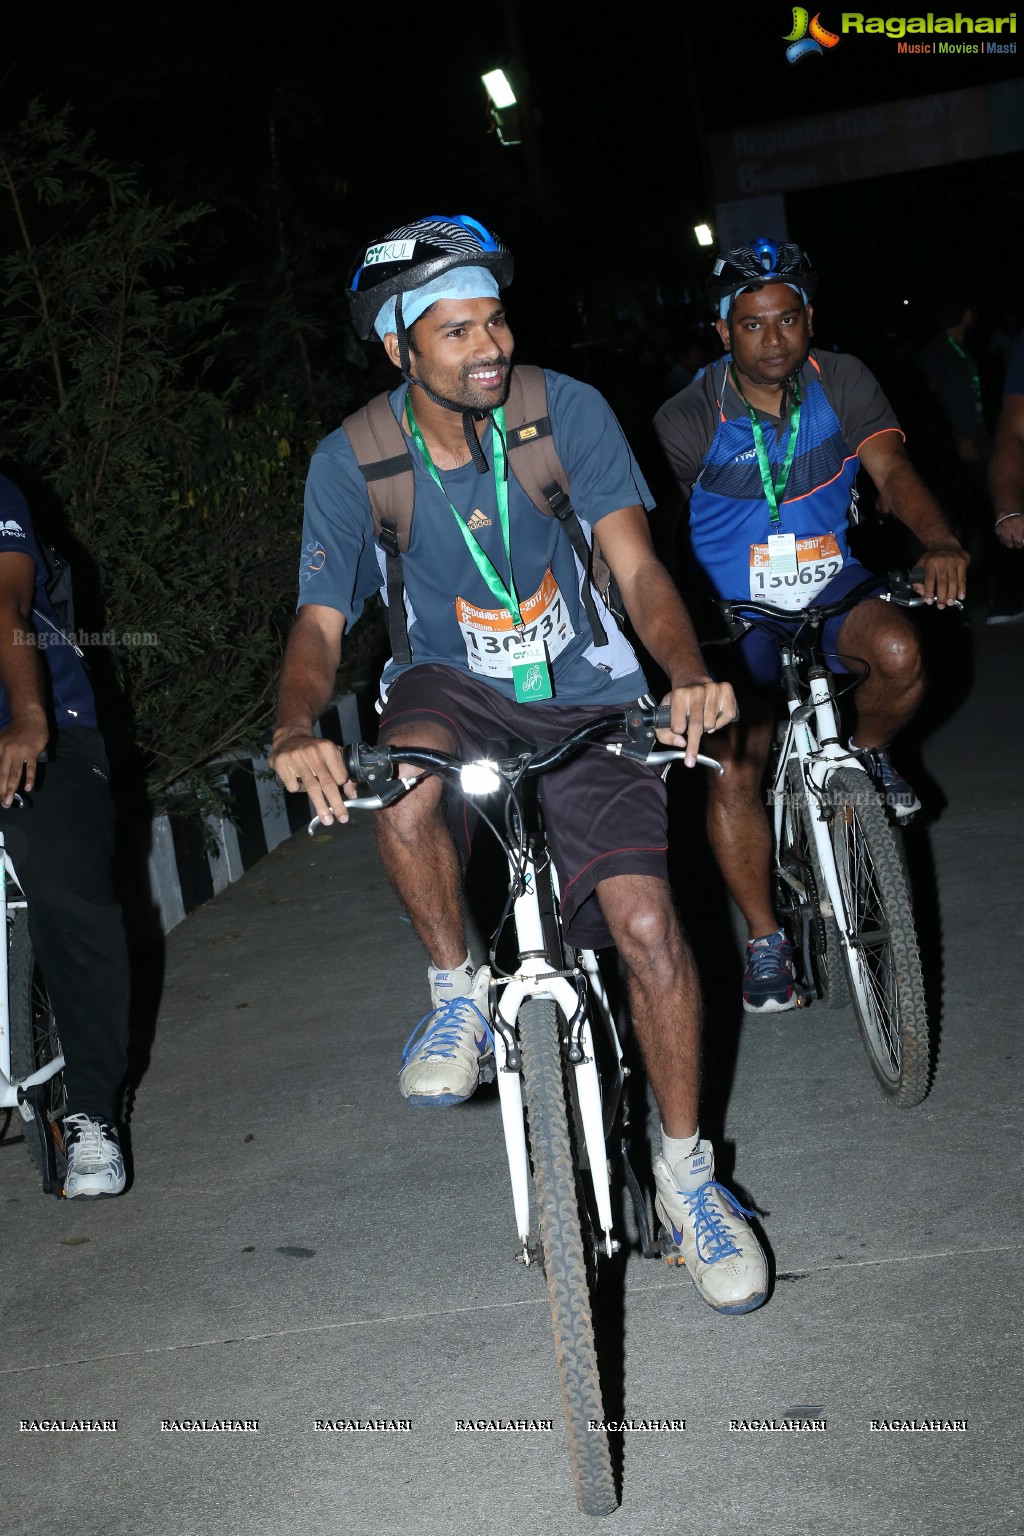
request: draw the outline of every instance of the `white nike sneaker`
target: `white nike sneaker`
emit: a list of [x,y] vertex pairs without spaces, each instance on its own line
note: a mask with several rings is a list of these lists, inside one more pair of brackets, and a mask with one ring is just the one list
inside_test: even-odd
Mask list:
[[652,1162],[656,1186],[655,1209],[663,1224],[659,1241],[662,1254],[670,1264],[685,1264],[701,1297],[714,1309],[727,1314],[740,1314],[756,1309],[766,1300],[768,1280],[765,1257],[745,1218],[752,1216],[725,1187],[715,1182],[712,1144],[702,1139],[691,1157],[678,1164],[675,1172],[661,1155]]
[[116,1196],[124,1190],[126,1181],[125,1167],[116,1128],[102,1118],[81,1114],[70,1114],[63,1117],[64,1142],[67,1164],[63,1195],[68,1199],[85,1196],[95,1198]]
[[[445,1106],[463,1102],[472,1095],[481,1080],[493,1080],[493,1037],[488,1010],[489,967],[482,967],[474,973],[461,969],[455,972],[434,971],[431,976],[432,1011],[419,1021],[403,1051],[399,1084],[403,1096],[413,1105]],[[452,989],[471,979],[471,996],[452,995]]]

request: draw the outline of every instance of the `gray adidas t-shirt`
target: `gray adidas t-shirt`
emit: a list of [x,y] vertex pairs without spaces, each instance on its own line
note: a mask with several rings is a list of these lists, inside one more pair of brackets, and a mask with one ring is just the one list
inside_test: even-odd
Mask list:
[[[609,644],[595,648],[580,595],[584,574],[558,521],[539,512],[509,472],[509,519],[512,568],[521,608],[534,614],[553,659],[554,704],[625,704],[643,693],[647,685],[632,649],[597,596],[598,606]],[[410,440],[415,480],[415,508],[409,549],[402,559],[412,664],[441,663],[473,674],[469,652],[475,649],[479,665],[488,665],[487,647],[499,645],[500,636],[485,615],[497,609],[497,602],[477,568],[448,503]],[[349,627],[359,620],[367,597],[384,589],[385,556],[376,543],[367,488],[346,434],[339,428],[317,445],[306,484],[299,604],[322,604],[342,612]],[[549,414],[557,451],[570,480],[571,499],[589,540],[592,528],[613,511],[640,503],[650,510],[654,502],[613,412],[598,391],[568,376],[546,372]],[[507,583],[508,571],[497,508],[493,473],[480,476],[472,463],[454,471],[440,471],[445,493]],[[476,674],[512,699],[516,695],[512,680],[477,670]],[[407,388],[404,384],[389,397],[397,419],[402,419]],[[493,464],[490,423],[481,442],[487,463]],[[385,690],[401,670],[390,660],[381,681]]]

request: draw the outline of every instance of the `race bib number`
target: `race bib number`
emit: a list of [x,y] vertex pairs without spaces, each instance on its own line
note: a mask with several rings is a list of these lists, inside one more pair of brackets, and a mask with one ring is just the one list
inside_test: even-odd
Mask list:
[[772,536],[768,543],[750,546],[749,591],[752,600],[766,603],[785,611],[798,611],[810,605],[825,586],[833,580],[843,568],[843,558],[833,534],[796,539],[793,535]]
[[515,629],[507,609],[481,609],[460,597],[456,598],[456,616],[466,647],[469,670],[486,677],[515,680],[514,668],[526,659],[545,654],[549,662],[553,662],[575,636],[561,593],[549,568],[537,592],[519,605],[524,627],[522,631]]

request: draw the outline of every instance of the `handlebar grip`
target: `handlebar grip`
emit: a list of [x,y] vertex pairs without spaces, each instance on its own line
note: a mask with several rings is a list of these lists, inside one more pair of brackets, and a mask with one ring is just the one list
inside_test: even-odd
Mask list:
[[373,785],[390,778],[392,774],[392,763],[389,749],[385,747],[372,748],[361,742],[354,742],[343,747],[343,755],[346,767],[350,777],[356,783]]
[[915,598],[914,586],[923,582],[925,574],[923,568],[918,566],[908,570],[900,568],[889,570],[886,574],[885,582],[891,599]]
[[656,730],[670,728],[670,723],[671,705],[663,704],[655,707],[650,711],[652,728]]

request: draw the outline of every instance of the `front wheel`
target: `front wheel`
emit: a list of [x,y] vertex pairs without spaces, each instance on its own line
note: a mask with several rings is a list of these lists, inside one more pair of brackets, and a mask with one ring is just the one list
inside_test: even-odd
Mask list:
[[[29,934],[27,911],[18,907],[8,921],[8,985],[12,1076],[16,1079],[24,1078],[56,1058],[62,1051],[45,982],[36,959]],[[38,1114],[28,1123],[19,1118],[30,1154],[48,1192],[62,1187],[66,1165],[59,1125],[66,1103],[64,1074],[62,1069],[37,1090]]]
[[930,1047],[925,995],[913,916],[897,848],[874,787],[865,773],[838,768],[829,780],[826,791],[832,848],[845,910],[842,920],[850,943],[842,947],[847,979],[862,1039],[883,1093],[895,1106],[910,1107],[923,1100],[929,1085]]
[[581,1231],[581,1215],[566,1086],[566,1069],[555,1004],[542,998],[524,1002],[519,1015],[519,1030],[539,1232],[575,1494],[580,1510],[591,1516],[609,1515],[619,1506],[606,1431],[589,1425],[603,1425],[605,1419],[597,1361],[586,1258]]

